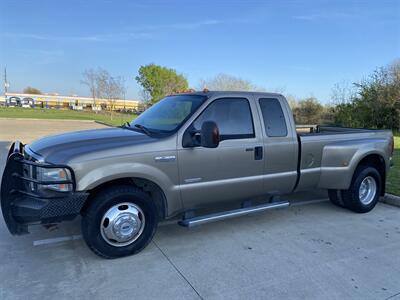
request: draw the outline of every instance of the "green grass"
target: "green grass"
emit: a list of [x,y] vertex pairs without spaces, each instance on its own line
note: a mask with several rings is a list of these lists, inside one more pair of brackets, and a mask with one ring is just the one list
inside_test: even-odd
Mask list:
[[128,121],[131,121],[137,116],[133,114],[125,114],[114,112],[111,120],[110,112],[106,112],[102,111],[97,113],[90,111],[77,111],[66,109],[61,109],[21,108],[10,108],[0,107],[0,118],[23,118],[46,119],[60,119],[71,120],[91,120],[98,121],[106,123],[113,125],[120,125]]
[[386,191],[389,193],[400,196],[400,133],[396,133],[394,138],[395,140],[395,148],[393,156],[393,159],[394,165],[390,171],[387,180],[387,187]]

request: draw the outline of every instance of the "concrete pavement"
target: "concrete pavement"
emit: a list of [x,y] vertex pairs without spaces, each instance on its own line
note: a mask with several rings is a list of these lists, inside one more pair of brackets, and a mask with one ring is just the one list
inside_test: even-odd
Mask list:
[[[305,205],[295,205],[289,208],[213,223],[190,229],[167,223],[160,226],[153,242],[142,252],[135,256],[114,260],[102,260],[90,252],[80,237],[79,219],[48,230],[42,227],[33,227],[29,235],[14,237],[9,234],[1,217],[0,226],[0,299],[51,299],[90,298],[107,299],[111,298],[150,299],[371,299],[400,299],[400,209],[381,203],[369,214],[356,214],[336,207],[325,201],[312,201]],[[40,136],[64,131],[100,127],[97,123],[65,121],[38,121],[0,120],[0,173],[3,169],[6,152],[11,142],[20,138],[25,144]],[[324,198],[325,192],[315,191],[311,193],[301,193],[291,196],[294,202]]]

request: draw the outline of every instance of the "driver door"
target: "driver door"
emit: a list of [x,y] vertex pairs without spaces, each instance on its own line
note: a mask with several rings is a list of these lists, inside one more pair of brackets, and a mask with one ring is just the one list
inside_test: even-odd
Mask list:
[[264,165],[261,134],[255,131],[252,111],[257,111],[252,107],[254,103],[246,98],[231,97],[233,98],[221,98],[211,101],[188,128],[200,130],[203,121],[214,121],[219,128],[221,140],[218,148],[205,148],[200,146],[184,148],[180,140],[178,147],[178,159],[180,178],[180,189],[184,207],[189,208],[201,207],[211,202],[232,201],[246,199],[261,195],[263,191],[262,187],[263,181],[262,177]]

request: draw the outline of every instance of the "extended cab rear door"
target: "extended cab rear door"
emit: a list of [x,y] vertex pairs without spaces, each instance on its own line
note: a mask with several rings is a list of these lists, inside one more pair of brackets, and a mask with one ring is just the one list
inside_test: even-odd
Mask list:
[[298,145],[297,136],[291,111],[287,104],[286,100],[281,95],[273,95],[269,96],[256,94],[255,97],[261,120],[261,124],[263,135],[262,139],[264,147],[264,189],[266,193],[273,194],[279,194],[291,192],[296,183],[297,177]]
[[[178,135],[177,145],[181,195],[185,208],[199,207],[211,202],[230,201],[245,199],[250,199],[263,193],[263,181],[262,174],[264,169],[262,133],[260,129],[257,108],[251,95],[241,96],[234,94],[231,96],[227,95],[208,100],[196,115],[185,126]],[[186,130],[200,130],[203,121],[215,121],[219,129],[222,140],[217,148],[187,147],[182,147],[182,136]]]

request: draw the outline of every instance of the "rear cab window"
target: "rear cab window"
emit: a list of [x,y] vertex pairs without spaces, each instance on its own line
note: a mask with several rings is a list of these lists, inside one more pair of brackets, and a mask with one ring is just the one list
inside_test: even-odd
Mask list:
[[269,137],[287,137],[288,133],[286,121],[280,102],[277,98],[260,98],[259,103],[262,113],[265,130],[266,135]]

